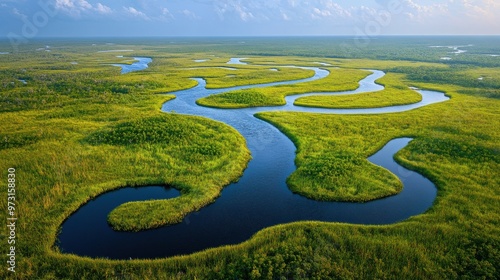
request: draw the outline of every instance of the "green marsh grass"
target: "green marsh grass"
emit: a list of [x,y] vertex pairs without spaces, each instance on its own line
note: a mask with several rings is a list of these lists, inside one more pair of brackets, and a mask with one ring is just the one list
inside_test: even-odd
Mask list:
[[289,85],[281,85],[262,88],[238,90],[210,96],[197,100],[197,104],[203,106],[219,108],[239,108],[265,106],[270,106],[285,105],[285,96],[310,92],[318,92],[339,91],[354,90],[359,86],[358,81],[369,75],[369,72],[355,69],[340,69],[333,67],[322,67],[330,71],[330,75],[323,79],[309,82],[300,83]]
[[[18,183],[17,273],[13,275],[3,268],[0,274],[1,279],[345,279],[497,279],[500,269],[500,191],[499,100],[494,98],[497,87],[479,87],[462,84],[451,75],[446,80],[426,81],[424,76],[409,74],[420,62],[369,60],[345,60],[329,57],[305,57],[309,55],[343,55],[329,45],[285,44],[275,48],[269,45],[235,47],[231,45],[216,48],[204,43],[133,46],[125,42],[112,48],[135,49],[130,55],[154,57],[146,75],[137,73],[120,76],[119,69],[101,64],[120,62],[113,57],[124,53],[92,55],[109,47],[78,46],[56,49],[49,53],[24,50],[19,54],[0,56],[0,142],[0,169],[4,177],[8,168],[15,167]],[[274,61],[303,61],[299,65],[310,65],[318,61],[349,68],[366,67],[388,70],[399,65],[408,82],[417,87],[444,91],[452,97],[450,101],[403,113],[365,116],[350,116],[262,112],[259,117],[274,124],[290,137],[297,146],[297,170],[289,181],[312,179],[296,176],[309,165],[314,167],[324,159],[351,158],[356,163],[346,172],[354,177],[361,173],[358,184],[370,184],[369,173],[394,182],[384,170],[365,164],[366,159],[392,138],[404,136],[415,137],[414,141],[396,156],[398,162],[425,175],[437,185],[438,195],[434,205],[425,213],[392,225],[374,226],[316,222],[297,222],[264,229],[242,244],[212,249],[190,255],[165,259],[119,261],[81,257],[59,252],[55,238],[63,221],[89,199],[119,187],[154,184],[166,184],[179,188],[184,198],[182,211],[209,203],[224,184],[236,179],[244,168],[249,157],[242,138],[233,130],[222,124],[206,119],[159,113],[160,105],[174,96],[154,94],[193,87],[190,72],[179,68],[193,67],[193,60],[215,54],[223,58],[207,62],[223,67],[227,57],[263,53],[287,53],[304,55],[300,57],[269,58],[270,65]],[[188,139],[196,141],[202,149],[191,150],[191,145],[156,142],[146,145],[110,141],[140,123],[146,123],[145,132],[148,136],[158,121],[171,128],[186,127]],[[389,48],[397,58],[432,61],[435,50],[426,47],[380,47],[384,38],[364,57],[384,56]],[[483,66],[463,71],[443,63],[425,69],[430,78],[444,69],[477,79],[477,74],[495,73],[498,69],[489,60]],[[214,158],[209,151],[197,166],[188,165],[192,155],[206,153],[205,146],[214,144],[211,135],[219,134],[223,156]],[[349,195],[349,186],[339,183],[333,191],[320,184],[343,174],[325,173],[321,182],[313,182],[329,196],[344,188]],[[136,227],[126,208],[117,208],[124,216],[116,222],[125,228]],[[102,142],[90,141],[98,134],[111,137]],[[114,92],[113,86],[128,88],[128,93]],[[206,135],[193,134],[190,130],[198,128]],[[352,51],[351,58],[362,56],[357,49]],[[251,58],[257,65],[268,58]],[[0,200],[0,209],[6,209],[6,200]],[[16,82],[19,78],[28,80],[28,85]],[[207,188],[200,187],[200,180],[207,182]],[[142,81],[146,89],[134,86]],[[331,90],[331,84],[324,83],[325,90]],[[1,239],[6,240],[5,231],[0,231]],[[355,74],[364,77],[366,71]],[[304,186],[304,193],[312,193]]]
[[300,106],[330,108],[341,108],[345,109],[354,108],[370,108],[383,107],[412,104],[421,101],[421,95],[409,88],[408,84],[403,81],[403,75],[391,73],[387,73],[385,76],[375,82],[382,85],[386,88],[382,91],[348,95],[311,96],[297,99],[294,104]]
[[[285,80],[296,80],[309,78],[314,75],[314,71],[287,67],[277,67],[278,71],[271,71],[271,69],[276,67],[263,68],[259,66],[245,65],[235,65],[237,70],[230,70],[222,68],[198,68],[188,69],[191,75],[204,78],[207,82],[207,89],[215,89],[240,86],[245,85],[260,84],[284,81]],[[224,67],[234,67],[234,65],[228,65]]]

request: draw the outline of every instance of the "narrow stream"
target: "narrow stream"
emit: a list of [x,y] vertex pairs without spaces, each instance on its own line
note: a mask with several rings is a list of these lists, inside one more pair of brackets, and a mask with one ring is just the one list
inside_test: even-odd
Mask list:
[[131,64],[112,64],[113,66],[120,67],[122,68],[121,73],[121,74],[125,74],[136,71],[140,71],[145,69],[148,68],[148,64],[152,62],[152,59],[148,57],[134,57],[134,62]]
[[[301,67],[316,71],[315,77],[307,79],[259,85],[243,86],[220,90],[206,90],[204,79],[196,79],[199,84],[194,88],[173,93],[178,97],[164,104],[162,110],[166,112],[174,111],[181,114],[197,115],[221,121],[235,128],[245,137],[253,158],[239,181],[226,187],[216,202],[188,216],[180,224],[134,233],[113,231],[107,223],[106,218],[110,211],[124,202],[151,199],[164,199],[179,195],[176,190],[160,187],[126,188],[104,194],[83,206],[63,223],[61,232],[58,237],[58,244],[61,252],[93,257],[103,257],[113,259],[159,258],[191,253],[218,246],[241,243],[263,228],[279,224],[307,220],[377,225],[394,223],[424,212],[431,206],[436,196],[436,188],[428,179],[397,164],[393,159],[394,154],[411,142],[410,138],[393,139],[368,160],[389,170],[400,178],[404,185],[403,191],[396,195],[366,203],[320,202],[291,193],[286,184],[286,179],[295,169],[294,161],[296,148],[291,141],[273,126],[252,116],[257,112],[282,110],[287,111],[345,114],[373,114],[401,112],[448,100],[442,92],[420,91],[424,100],[416,104],[372,109],[345,109],[341,110],[299,107],[293,105],[294,100],[305,95],[287,97],[287,106],[237,109],[217,109],[197,106],[195,100],[213,94],[237,89],[262,87],[280,84],[290,84],[318,79],[328,76],[328,71],[317,68]],[[350,94],[381,90],[382,86],[373,82],[385,74],[380,71],[374,71],[371,75],[361,81],[358,90],[333,94]],[[242,62],[233,58],[231,62]]]

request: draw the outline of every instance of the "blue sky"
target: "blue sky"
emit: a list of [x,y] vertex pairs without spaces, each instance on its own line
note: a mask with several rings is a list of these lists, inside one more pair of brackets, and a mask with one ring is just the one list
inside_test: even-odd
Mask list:
[[4,38],[8,37],[27,38],[51,36],[69,37],[90,36],[275,36],[302,35],[355,35],[366,34],[370,36],[383,35],[416,35],[427,34],[431,35],[448,34],[500,35],[500,1],[492,0],[445,0],[439,1],[417,0],[368,0],[364,1],[330,0],[310,0],[306,1],[290,0],[137,0],[112,1],[105,0],[0,0],[0,36]]

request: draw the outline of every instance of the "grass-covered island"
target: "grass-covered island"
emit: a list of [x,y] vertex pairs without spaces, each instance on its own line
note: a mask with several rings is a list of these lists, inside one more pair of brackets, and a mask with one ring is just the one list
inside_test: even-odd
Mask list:
[[[500,58],[484,55],[500,50],[498,37],[403,38],[387,37],[372,41],[370,49],[355,48],[346,52],[344,38],[245,38],[245,44],[234,43],[241,39],[222,38],[217,45],[207,39],[152,39],[146,40],[116,39],[112,47],[99,39],[36,41],[21,46],[18,52],[10,52],[8,42],[0,46],[0,84],[0,166],[4,195],[0,205],[3,220],[16,215],[15,232],[5,226],[1,233],[4,267],[0,273],[0,279],[496,279],[500,272]],[[84,204],[104,193],[130,186],[162,185],[178,189],[181,195],[175,199],[131,202],[113,209],[107,220],[115,230],[131,232],[173,225],[217,200],[224,187],[240,178],[252,157],[243,136],[226,124],[206,118],[160,111],[162,104],[174,100],[176,92],[197,86],[195,78],[205,78],[208,88],[214,89],[311,78],[314,71],[295,67],[320,67],[330,72],[325,78],[308,82],[232,91],[197,100],[197,104],[213,108],[238,108],[283,105],[285,96],[311,92],[323,93],[355,90],[371,68],[387,74],[375,82],[385,86],[385,90],[354,95],[311,96],[297,99],[295,105],[328,108],[370,108],[417,103],[421,97],[409,87],[445,92],[451,100],[402,113],[365,115],[313,114],[270,110],[254,116],[273,125],[292,140],[297,149],[295,163],[297,168],[286,181],[291,191],[315,200],[364,202],[395,194],[401,190],[402,183],[388,171],[369,163],[366,159],[393,138],[410,137],[415,139],[395,157],[397,162],[426,176],[437,186],[437,197],[432,207],[424,213],[394,224],[379,226],[307,221],[276,225],[260,231],[245,242],[174,257],[157,259],[117,260],[79,256],[60,252],[57,237],[63,223]],[[146,69],[122,75],[116,63],[133,63],[132,57],[149,57],[153,60]],[[449,49],[428,46],[472,44],[468,53],[454,56],[452,60],[442,60]],[[7,253],[10,246],[15,246],[15,274],[7,269]],[[232,57],[245,57],[248,64],[226,64]],[[8,200],[8,189],[15,189],[15,200]],[[16,244],[5,247],[13,231]],[[51,45],[51,52],[35,50],[45,45]]]

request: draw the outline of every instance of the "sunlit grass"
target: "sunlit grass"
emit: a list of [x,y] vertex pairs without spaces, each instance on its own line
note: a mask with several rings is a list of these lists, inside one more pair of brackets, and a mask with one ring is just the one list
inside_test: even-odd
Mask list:
[[[88,200],[110,190],[133,185],[168,184],[181,190],[182,196],[170,202],[128,204],[116,209],[112,216],[117,228],[135,230],[177,221],[187,212],[209,203],[219,194],[220,188],[240,175],[249,157],[243,138],[225,125],[206,119],[159,113],[160,105],[174,96],[153,94],[194,87],[193,75],[203,77],[204,70],[189,71],[183,68],[206,66],[224,66],[229,57],[254,52],[268,53],[267,46],[235,52],[220,49],[215,52],[189,52],[193,50],[214,48],[210,46],[164,45],[139,46],[117,45],[113,49],[135,49],[130,53],[95,53],[110,47],[89,45],[56,50],[51,53],[31,52],[0,56],[0,170],[15,167],[18,180],[18,261],[16,278],[21,279],[263,279],[380,278],[415,279],[495,279],[500,271],[499,154],[500,101],[494,98],[498,88],[469,86],[457,78],[465,76],[476,83],[478,75],[491,76],[499,69],[492,67],[458,69],[441,64],[423,65],[418,62],[362,60],[321,57],[252,57],[253,64],[269,63],[264,67],[252,66],[245,75],[292,63],[307,66],[317,66],[316,62],[330,63],[329,71],[336,74],[316,83],[271,89],[258,89],[265,98],[283,97],[285,93],[352,88],[369,72],[332,67],[337,66],[391,71],[394,67],[406,76],[403,84],[447,92],[452,100],[404,113],[363,116],[322,115],[278,112],[261,113],[259,117],[273,123],[291,138],[297,146],[297,170],[288,181],[295,191],[321,199],[339,199],[338,194],[351,196],[353,201],[367,190],[362,186],[374,186],[383,182],[393,182],[387,193],[400,187],[386,171],[366,163],[366,157],[374,153],[393,137],[410,136],[416,139],[395,157],[399,163],[428,176],[438,187],[438,196],[434,205],[425,213],[393,225],[383,226],[350,225],[337,223],[303,222],[275,226],[261,231],[242,244],[213,249],[191,255],[157,260],[116,261],[86,258],[59,253],[55,241],[61,222]],[[101,64],[121,62],[115,55],[154,57],[154,61],[147,71],[120,76],[118,68]],[[159,140],[152,134],[157,126],[179,132],[179,144]],[[416,59],[429,59],[426,47],[404,55]],[[303,49],[303,55],[310,55],[320,47],[327,52],[331,47],[326,45]],[[210,76],[227,75],[232,70],[205,71]],[[127,130],[137,134],[137,124],[142,124],[144,135],[127,135]],[[2,269],[0,279],[10,279],[15,277]],[[220,76],[220,86],[231,85],[226,76]],[[351,190],[347,180],[357,186],[357,196]],[[440,78],[436,82],[426,81],[424,76]],[[139,224],[137,215],[150,218]],[[175,211],[170,217],[160,207]],[[208,62],[196,63],[192,60],[208,58]],[[6,200],[0,200],[0,208],[6,209]],[[334,181],[333,189],[323,183]],[[373,98],[366,105],[377,106]],[[16,79],[27,79],[25,86]]]
[[341,108],[345,109],[350,108],[377,108],[400,105],[405,105],[419,102],[423,99],[420,94],[409,88],[408,82],[403,82],[402,79],[403,75],[399,74],[389,73],[376,81],[376,82],[384,86],[384,90],[380,91],[349,95],[339,95],[317,96],[302,97],[297,99],[294,104],[300,106],[330,108]]
[[353,90],[359,87],[358,81],[371,74],[369,72],[355,69],[338,69],[333,67],[329,67],[330,75],[325,78],[313,81],[293,84],[291,85],[282,85],[270,87],[251,89],[238,90],[209,96],[198,100],[197,104],[204,106],[220,108],[238,108],[264,106],[270,106],[285,105],[285,96],[290,95],[312,92],[318,92],[341,91]]

